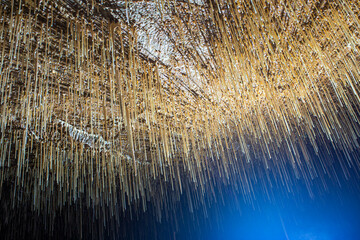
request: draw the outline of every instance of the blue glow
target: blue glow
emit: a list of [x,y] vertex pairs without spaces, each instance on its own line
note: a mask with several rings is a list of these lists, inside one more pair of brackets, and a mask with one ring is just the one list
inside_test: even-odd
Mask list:
[[311,240],[332,240],[355,239],[360,239],[360,199],[356,192],[351,190],[352,181],[347,182],[349,188],[342,187],[317,197],[313,198],[308,197],[304,191],[300,202],[295,198],[287,198],[278,196],[276,203],[270,203],[262,200],[258,209],[248,208],[244,208],[241,213],[235,211],[230,207],[225,207],[221,210],[224,214],[221,220],[223,226],[221,230],[210,231],[205,238],[215,240],[221,240],[225,239],[234,240],[263,240],[270,239]]

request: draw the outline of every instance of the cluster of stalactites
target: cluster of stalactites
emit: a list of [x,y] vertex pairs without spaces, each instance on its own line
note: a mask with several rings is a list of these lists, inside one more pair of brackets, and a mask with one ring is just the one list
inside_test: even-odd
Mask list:
[[[317,152],[321,143],[348,156],[358,147],[359,126],[358,120],[360,65],[359,59],[360,41],[359,3],[348,1],[284,1],[275,4],[270,1],[254,0],[250,1],[211,1],[204,3],[165,2],[158,10],[157,29],[147,29],[140,15],[135,19],[126,19],[126,5],[118,14],[124,18],[114,20],[115,10],[105,14],[105,9],[112,9],[110,2],[101,12],[102,5],[93,0],[89,7],[94,16],[87,14],[85,10],[76,12],[65,1],[47,2],[25,1],[22,6],[5,3],[0,6],[0,65],[1,113],[0,166],[1,182],[10,176],[16,176],[15,184],[22,188],[28,188],[37,209],[48,200],[40,198],[45,191],[50,196],[55,189],[62,189],[62,197],[57,199],[59,207],[86,192],[89,205],[100,202],[113,206],[122,200],[122,206],[149,193],[160,194],[151,183],[160,180],[170,182],[173,189],[181,193],[183,180],[193,182],[201,197],[205,187],[220,179],[241,178],[242,190],[249,193],[251,186],[251,166],[254,160],[260,160],[264,167],[277,169],[279,175],[287,175],[287,163],[307,180],[315,177],[319,169],[310,156],[311,151]],[[151,55],[146,55],[146,49],[152,49],[150,38],[140,34],[151,34],[153,30],[162,35],[161,44],[168,44],[165,62]],[[348,158],[348,165],[357,164],[356,160]]]

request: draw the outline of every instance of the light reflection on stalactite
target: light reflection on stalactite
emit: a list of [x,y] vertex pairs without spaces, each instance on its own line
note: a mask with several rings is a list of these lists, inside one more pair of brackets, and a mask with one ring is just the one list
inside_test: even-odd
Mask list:
[[[333,150],[345,157],[341,163],[345,176],[349,167],[360,167],[352,152],[358,149],[359,123],[360,36],[359,3],[351,1],[264,1],[225,1],[215,0],[206,2],[158,1],[151,2],[85,1],[3,1],[0,6],[0,52],[1,126],[0,155],[1,183],[13,179],[14,196],[22,194],[15,189],[25,189],[24,201],[32,201],[32,210],[50,212],[85,196],[87,207],[110,206],[113,215],[119,203],[124,208],[141,198],[144,211],[147,200],[160,198],[158,214],[166,202],[167,192],[161,184],[169,183],[174,192],[190,191],[188,185],[200,191],[192,191],[188,206],[203,204],[205,189],[212,189],[219,182],[228,183],[240,178],[240,186],[233,187],[251,199],[252,183],[258,176],[252,176],[252,163],[259,161],[265,169],[273,169],[281,183],[290,189],[289,170],[285,167],[290,163],[296,176],[304,179],[308,184],[315,178],[331,172],[331,163],[326,162],[326,156],[319,156],[320,162],[313,162],[310,152],[319,152],[319,147]],[[146,15],[147,7],[156,13]]]

